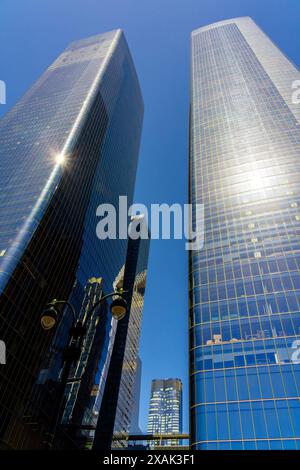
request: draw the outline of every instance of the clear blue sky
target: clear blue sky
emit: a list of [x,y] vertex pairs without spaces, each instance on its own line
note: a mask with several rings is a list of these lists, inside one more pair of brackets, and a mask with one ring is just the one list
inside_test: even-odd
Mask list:
[[[0,44],[1,60],[0,79],[5,80],[7,85],[7,106],[0,106],[0,116],[12,106],[71,41],[117,28],[124,29],[137,69],[145,102],[145,117],[135,196],[137,203],[185,203],[187,199],[188,137],[189,35],[193,29],[219,20],[239,16],[251,16],[296,64],[300,64],[299,52],[300,0],[35,0],[0,0]],[[184,429],[188,430],[188,383],[187,286],[187,254],[182,241],[152,241],[140,349],[143,364],[140,424],[145,431],[151,378],[181,377],[184,384]]]

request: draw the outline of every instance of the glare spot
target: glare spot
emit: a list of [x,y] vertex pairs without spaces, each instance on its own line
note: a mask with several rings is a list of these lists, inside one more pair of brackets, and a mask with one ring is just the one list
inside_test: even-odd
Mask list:
[[264,180],[263,176],[260,171],[256,170],[247,173],[248,186],[253,190],[258,190],[264,188]]
[[65,155],[62,153],[60,153],[56,155],[56,163],[60,164],[61,166],[65,161]]

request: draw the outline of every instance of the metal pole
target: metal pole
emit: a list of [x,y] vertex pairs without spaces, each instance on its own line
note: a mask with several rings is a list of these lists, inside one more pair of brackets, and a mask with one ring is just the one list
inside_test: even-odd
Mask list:
[[62,372],[61,379],[58,391],[58,410],[53,419],[50,425],[49,431],[47,434],[47,438],[45,442],[45,448],[50,450],[53,448],[53,444],[55,440],[57,427],[62,417],[63,413],[64,407],[63,408],[64,400],[65,390],[73,361],[70,357],[64,363]]

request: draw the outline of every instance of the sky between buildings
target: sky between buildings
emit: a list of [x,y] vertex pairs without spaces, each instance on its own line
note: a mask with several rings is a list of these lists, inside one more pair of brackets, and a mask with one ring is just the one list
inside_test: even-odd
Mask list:
[[[284,52],[299,66],[300,62],[299,40],[300,18],[300,0],[42,0],[0,0],[0,54],[1,60],[0,79],[5,81],[7,86],[7,104],[0,106],[0,116],[5,114],[71,41],[118,28],[124,30],[136,67],[140,81],[145,104],[145,116],[135,196],[135,201],[148,205],[152,203],[187,203],[188,153],[189,68],[189,46],[190,32],[198,27],[217,21],[238,16],[251,16]],[[142,377],[140,425],[146,431],[148,404],[152,378],[180,377],[183,382],[184,404],[184,430],[188,431],[188,396],[187,259],[184,241],[155,240],[151,242],[148,276],[142,327],[140,352],[143,365]]]

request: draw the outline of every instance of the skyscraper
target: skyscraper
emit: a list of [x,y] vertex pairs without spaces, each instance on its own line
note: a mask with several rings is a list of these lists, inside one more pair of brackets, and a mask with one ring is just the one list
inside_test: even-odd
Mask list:
[[[182,433],[182,384],[181,380],[176,378],[177,379],[156,379],[152,380],[151,392],[149,408],[147,432],[150,434],[169,434]],[[178,446],[179,442],[175,439],[168,440],[163,440],[161,443],[157,441],[152,442],[152,445],[169,446]]]
[[[91,277],[102,277],[104,293],[111,292],[114,281],[125,262],[128,242],[125,238],[99,240],[96,235],[97,216],[96,209],[102,203],[110,203],[117,209],[120,195],[128,196],[128,204],[132,204],[143,115],[143,102],[133,62],[123,32],[117,30],[73,43],[66,49],[0,123],[0,158],[1,164],[0,189],[0,337],[7,345],[7,365],[0,370],[0,435],[1,447],[14,448],[40,448],[52,410],[44,408],[51,400],[46,396],[39,412],[35,397],[41,369],[54,336],[40,328],[40,311],[53,298],[65,300],[75,297],[79,307],[84,299],[79,298]],[[37,419],[31,419],[27,409],[30,400],[30,409],[38,413]],[[62,323],[70,322],[69,311],[61,315]],[[68,339],[67,334],[60,337],[60,351]]]
[[300,174],[299,155],[300,133],[300,106],[293,103],[293,81],[300,78],[299,71],[249,17],[223,21],[192,31],[191,113],[190,130],[190,202],[204,204],[205,218],[205,242],[202,251],[190,252],[189,266],[190,324],[190,387],[191,445],[195,449],[295,449],[300,447],[300,366],[298,356],[300,325],[299,301],[300,236]]
[[[128,249],[125,266],[121,270],[114,284],[117,289],[123,288],[127,292],[126,296],[129,312],[117,325],[110,363],[104,388],[94,440],[94,449],[108,449],[113,443],[113,447],[126,447],[128,442],[120,437],[127,435],[130,431],[132,416],[135,407],[136,393],[136,385],[139,363],[139,343],[146,284],[149,249],[150,245],[150,235],[146,218],[142,215],[132,216],[129,231]],[[113,437],[117,438],[112,442]]]

